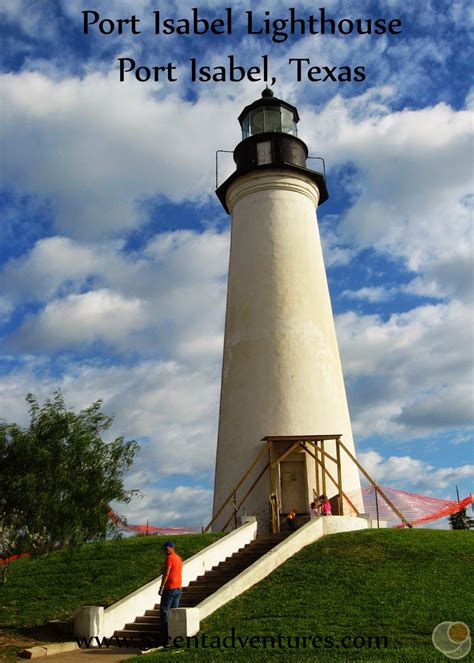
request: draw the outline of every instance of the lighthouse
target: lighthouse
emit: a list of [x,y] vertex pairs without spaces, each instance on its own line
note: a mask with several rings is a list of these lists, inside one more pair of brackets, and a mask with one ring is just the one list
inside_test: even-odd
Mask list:
[[[214,493],[213,530],[230,529],[242,514],[256,515],[260,531],[269,531],[273,509],[285,514],[295,507],[300,514],[308,513],[313,496],[324,490],[330,498],[338,493],[352,496],[344,505],[345,513],[355,513],[360,502],[360,482],[357,468],[347,455],[340,458],[336,442],[337,435],[351,454],[355,454],[350,420],[315,210],[328,199],[325,175],[307,167],[308,147],[297,135],[298,113],[296,107],[275,97],[267,88],[260,98],[244,108],[239,118],[243,139],[234,149],[235,172],[215,191],[225,210],[231,215],[231,240]],[[340,477],[330,481],[329,473],[336,474],[336,464]],[[319,436],[319,443],[310,442]]]

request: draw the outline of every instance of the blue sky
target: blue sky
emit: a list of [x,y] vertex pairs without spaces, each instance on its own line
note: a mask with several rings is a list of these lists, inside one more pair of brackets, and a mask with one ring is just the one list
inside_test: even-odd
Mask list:
[[[335,18],[401,18],[402,35],[296,35],[279,44],[264,36],[246,35],[241,20],[250,6],[244,2],[230,3],[236,20],[232,36],[157,36],[152,33],[154,9],[174,18],[189,18],[193,2],[166,3],[166,12],[152,0],[81,1],[2,0],[0,10],[2,37],[0,288],[0,417],[26,423],[25,394],[31,390],[42,400],[60,386],[70,407],[81,408],[102,397],[106,412],[115,415],[114,433],[139,440],[142,448],[126,485],[143,490],[143,499],[120,509],[131,521],[173,526],[198,524],[208,519],[211,506],[229,243],[229,219],[214,196],[214,156],[216,149],[233,149],[241,137],[237,118],[243,107],[261,95],[262,82],[191,83],[188,72],[190,56],[211,67],[223,63],[231,53],[246,68],[268,54],[275,94],[298,106],[300,132],[312,155],[325,156],[330,197],[318,214],[358,457],[381,483],[443,498],[454,498],[456,483],[464,496],[473,489],[472,386],[472,83],[469,32],[473,28],[474,14],[468,0],[326,1],[326,13]],[[366,66],[365,82],[297,82],[289,58],[310,58],[312,66]],[[178,82],[118,82],[119,57],[132,57],[142,66],[177,64]],[[102,18],[140,17],[142,34],[81,34],[84,9],[97,10]],[[288,17],[288,3],[269,1],[260,7],[274,18]],[[220,2],[199,4],[201,16],[221,17]],[[293,5],[302,19],[317,11],[314,3],[300,2]],[[232,171],[232,159],[221,157],[220,179]]]

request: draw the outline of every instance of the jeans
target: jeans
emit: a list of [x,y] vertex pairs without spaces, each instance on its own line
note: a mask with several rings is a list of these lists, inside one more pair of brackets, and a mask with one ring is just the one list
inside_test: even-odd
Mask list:
[[161,636],[161,645],[168,645],[168,615],[169,609],[179,607],[179,602],[182,591],[180,587],[179,589],[164,589],[161,598],[160,606]]

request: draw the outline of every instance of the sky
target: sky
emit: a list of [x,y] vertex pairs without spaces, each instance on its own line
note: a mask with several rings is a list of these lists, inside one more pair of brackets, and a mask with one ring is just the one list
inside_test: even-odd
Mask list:
[[[358,458],[380,484],[450,500],[473,491],[473,383],[472,86],[471,70],[474,11],[469,0],[328,0],[324,3],[294,2],[297,18],[318,17],[320,4],[333,19],[400,19],[402,34],[296,34],[277,42],[269,35],[246,34],[247,2],[204,2],[198,6],[199,18],[223,18],[225,5],[232,8],[232,34],[154,34],[154,10],[175,21],[192,17],[193,1],[158,3],[153,0],[6,0],[0,1],[1,32],[0,417],[25,425],[29,419],[25,395],[32,391],[42,402],[60,387],[68,406],[78,410],[101,398],[105,412],[116,417],[110,435],[136,439],[142,448],[125,480],[126,487],[142,490],[142,498],[116,508],[129,522],[168,526],[197,526],[209,520],[211,512],[231,221],[215,196],[215,151],[232,150],[241,139],[238,115],[266,87],[263,81],[191,81],[190,58],[207,67],[223,66],[232,54],[240,67],[258,66],[267,55],[275,95],[297,106],[300,116],[299,133],[313,156],[324,156],[330,199],[317,211]],[[308,67],[365,68],[365,81],[311,81],[306,72]],[[255,32],[265,19],[289,18],[289,3],[268,0],[253,12]],[[120,82],[119,58],[132,58],[138,67],[163,67],[158,80],[138,81],[131,71]],[[232,156],[220,155],[219,183],[233,171]],[[84,34],[84,11],[98,12],[97,22]],[[293,58],[309,58],[298,81]],[[132,34],[130,24],[116,22],[135,15],[140,34]],[[175,81],[167,80],[166,67],[172,65]]]

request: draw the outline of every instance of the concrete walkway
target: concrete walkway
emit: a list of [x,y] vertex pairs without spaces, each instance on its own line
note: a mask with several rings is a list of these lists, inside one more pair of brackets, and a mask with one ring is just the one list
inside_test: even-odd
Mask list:
[[[140,650],[136,649],[129,649],[125,650],[117,647],[112,647],[108,649],[77,649],[73,651],[48,656],[45,658],[37,659],[51,663],[114,663],[126,660],[140,654]],[[17,659],[20,661],[25,659]]]

